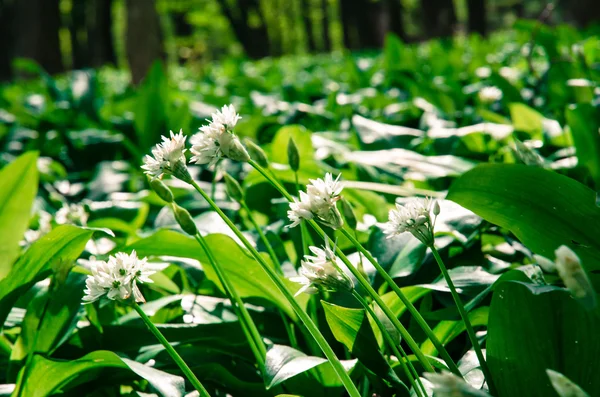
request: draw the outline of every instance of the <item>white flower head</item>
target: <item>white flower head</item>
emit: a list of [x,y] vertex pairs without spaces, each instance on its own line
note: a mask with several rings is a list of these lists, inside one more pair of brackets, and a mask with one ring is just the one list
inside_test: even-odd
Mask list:
[[134,249],[131,254],[121,253],[109,257],[108,261],[93,261],[91,265],[92,267],[92,275],[88,276],[86,280],[86,284],[85,295],[82,300],[86,303],[91,303],[105,297],[111,300],[127,300],[133,295],[136,302],[145,302],[144,298],[138,288],[137,283],[153,283],[149,276],[155,272],[146,268],[147,262],[147,258],[139,259]]
[[200,128],[200,132],[195,135],[191,138],[191,142],[192,146],[191,151],[193,155],[191,161],[197,164],[206,164],[210,167],[216,164],[221,157],[226,157],[236,161],[240,161],[244,162],[250,159],[249,155],[237,136],[233,133],[233,129],[241,117],[237,114],[233,105],[224,105],[221,110],[212,114],[212,120],[208,120],[209,124]]
[[343,187],[339,181],[341,174],[334,180],[331,173],[327,173],[323,179],[310,180],[306,193],[300,191],[300,200],[295,199],[290,204],[290,209],[288,212],[288,219],[293,222],[289,227],[294,227],[298,225],[302,219],[313,219],[315,216],[321,223],[334,229],[338,229],[343,226],[343,220],[335,203],[341,198],[340,195]]
[[556,259],[555,263],[557,272],[568,290],[571,292],[572,296],[583,304],[586,308],[592,308],[596,306],[596,293],[585,271],[582,266],[579,258],[575,252],[565,245],[562,245],[555,251]]
[[80,204],[63,204],[63,206],[56,212],[55,217],[55,222],[60,225],[63,224],[72,224],[80,226],[86,226],[89,215],[86,210],[84,206]]
[[326,236],[324,248],[320,248],[312,246],[308,248],[315,255],[306,255],[302,261],[299,271],[299,276],[290,279],[302,285],[302,287],[296,294],[296,296],[304,292],[309,293],[316,293],[319,287],[329,290],[352,290],[354,285],[350,278],[341,271],[339,265],[340,260],[335,254],[335,247],[331,248],[328,238]]
[[153,177],[159,177],[165,174],[171,174],[180,179],[186,181],[190,178],[186,166],[186,160],[184,154],[186,151],[185,146],[186,136],[184,136],[181,129],[176,135],[171,130],[169,138],[162,136],[162,142],[156,145],[152,150],[152,156],[146,155],[142,168],[145,173]]
[[495,102],[502,99],[503,95],[502,91],[498,87],[492,86],[488,86],[481,89],[478,93],[479,100],[484,103],[490,103]]
[[433,389],[433,395],[436,397],[489,397],[489,394],[481,390],[477,390],[468,384],[462,379],[449,371],[443,371],[440,373],[425,373],[424,375],[426,379],[432,383]]
[[219,110],[212,114],[212,122],[224,126],[228,130],[232,130],[241,118],[237,112],[232,104],[229,105],[224,105],[219,112]]
[[481,67],[480,67],[475,70],[475,74],[478,78],[483,79],[489,78],[491,76],[492,72],[491,68],[488,66],[483,66]]
[[403,205],[396,203],[396,209],[389,210],[389,215],[388,222],[381,227],[389,239],[408,231],[426,245],[432,245],[434,240],[433,231],[436,218],[440,211],[439,203],[429,198],[422,199],[416,198]]

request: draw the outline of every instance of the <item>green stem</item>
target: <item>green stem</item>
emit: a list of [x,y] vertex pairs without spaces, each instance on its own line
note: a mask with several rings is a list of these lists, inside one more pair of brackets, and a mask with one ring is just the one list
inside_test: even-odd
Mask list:
[[360,243],[353,235],[343,228],[340,231],[348,238],[376,269],[389,286],[391,287],[401,301],[435,347],[446,364],[451,371],[458,376],[462,377],[462,374],[452,359],[443,345],[417,309],[404,294],[400,288],[389,275],[364,247]]
[[[433,372],[434,370],[430,362],[424,355],[416,342],[381,298],[364,277],[359,270],[354,267],[342,251],[337,246],[336,253],[371,297],[378,305],[390,320],[422,364],[426,371]],[[293,201],[288,192],[259,165],[252,160],[248,162],[273,184],[288,201]],[[308,220],[308,222],[319,235],[324,239],[326,235],[322,228],[313,220]]]
[[491,394],[495,396],[495,387],[492,380],[492,377],[486,362],[482,351],[473,328],[463,304],[446,267],[433,242],[429,247],[431,250],[447,283],[460,315],[464,323],[469,338],[472,344],[480,364],[483,373],[489,388]]
[[259,332],[254,322],[246,308],[243,301],[231,283],[226,274],[217,261],[205,240],[199,233],[196,233],[195,238],[202,247],[206,254],[219,280],[223,286],[226,295],[236,310],[241,321],[243,330],[247,337],[250,346],[254,354],[261,369],[264,369],[266,353],[266,349]]
[[[254,217],[251,212],[245,201],[241,200],[240,204],[246,212],[249,219],[258,233],[259,237],[265,246],[268,252],[270,257],[279,273],[283,276],[283,270],[280,262],[271,244]],[[287,316],[280,310],[280,315],[285,328],[292,347],[297,347],[297,342],[293,325],[289,323]]]
[[396,344],[389,333],[389,332],[364,298],[355,290],[352,291],[353,296],[357,299],[373,319],[380,330],[385,341],[396,356],[412,386],[418,396],[423,396],[421,390],[425,390],[417,374],[417,379],[420,387],[418,387],[413,373],[408,369],[407,363],[412,365],[406,357],[406,363],[404,360],[404,355],[401,354]]
[[168,353],[178,366],[190,382],[199,393],[201,397],[209,397],[211,396],[188,366],[167,340],[135,301],[131,303],[133,307],[142,319],[151,332],[165,348]]
[[331,364],[350,396],[355,397],[360,397],[358,390],[345,370],[343,366],[321,333],[304,310],[300,306],[274,269],[270,266],[241,232],[229,218],[200,187],[193,179],[190,183],[219,215],[225,222],[257,261],[270,278],[275,284],[278,289],[288,301],[299,318],[305,325]]
[[[309,250],[308,248],[310,244],[309,241],[309,236],[308,231],[304,222],[300,223],[301,236],[303,255],[307,255],[309,254]],[[299,195],[300,189],[299,183],[298,174],[299,173],[295,172],[295,176],[296,194]]]

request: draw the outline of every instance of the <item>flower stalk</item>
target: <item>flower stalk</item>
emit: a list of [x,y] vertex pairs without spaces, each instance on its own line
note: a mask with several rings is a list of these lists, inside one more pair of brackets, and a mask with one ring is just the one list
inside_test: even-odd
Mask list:
[[199,392],[201,397],[210,397],[209,393],[181,357],[157,328],[139,305],[137,302],[133,301],[132,306],[140,316],[150,331],[164,347],[167,352],[175,362],[192,385]]

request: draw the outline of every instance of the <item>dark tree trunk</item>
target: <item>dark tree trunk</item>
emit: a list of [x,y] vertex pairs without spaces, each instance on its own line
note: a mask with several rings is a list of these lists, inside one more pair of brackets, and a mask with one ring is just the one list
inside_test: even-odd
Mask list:
[[88,14],[86,9],[87,4],[83,1],[74,1],[72,4],[72,8],[70,18],[69,31],[71,40],[72,68],[75,69],[82,69],[90,66],[89,50],[91,46],[88,45],[87,18]]
[[64,68],[60,49],[59,36],[59,30],[61,23],[59,5],[59,0],[20,0],[15,2],[15,20],[14,18],[15,33],[14,56],[19,57],[33,59],[43,67],[48,73],[53,74],[63,72]]
[[348,49],[357,49],[359,45],[358,44],[357,19],[357,0],[339,0],[340,12],[343,34],[343,39],[344,47]]
[[[233,30],[234,34],[244,49],[248,57],[256,59],[268,56],[270,48],[266,22],[258,0],[239,0],[235,7],[229,7],[227,0],[218,0],[222,11],[229,21]],[[248,22],[250,12],[254,13],[259,19],[260,23],[258,26],[250,26]]]
[[485,0],[467,0],[468,16],[468,29],[470,33],[477,33],[483,36],[487,36],[487,20],[486,5]]
[[126,0],[127,12],[127,22],[126,45],[127,58],[131,72],[133,84],[137,84],[144,78],[154,61],[165,58],[160,21],[155,6],[155,0]]
[[401,40],[406,41],[406,34],[402,17],[403,17],[403,6],[400,0],[387,0],[388,15],[389,21],[389,31],[393,33],[401,39]]
[[423,27],[428,38],[443,37],[448,37],[452,36],[456,22],[456,16],[453,1],[451,0],[421,0],[421,6],[423,22]]
[[600,19],[600,3],[596,0],[571,0],[569,1],[563,0],[561,4],[573,20],[578,27],[583,28],[594,22],[598,22]]
[[303,22],[305,28],[307,43],[307,48],[310,53],[313,53],[317,51],[317,46],[315,38],[315,34],[313,26],[313,22],[311,13],[312,9],[311,0],[301,0],[301,11]]
[[0,0],[0,37],[3,37],[0,41],[0,81],[9,81],[12,77],[12,68],[11,61],[13,50],[12,42],[14,42],[13,27],[13,18],[14,4],[9,0]]
[[385,35],[388,30],[388,18],[386,14],[383,1],[362,0],[362,4],[356,14],[356,18],[359,36],[360,49],[371,49],[380,48],[383,46]]
[[330,30],[329,23],[330,25],[329,15],[328,0],[321,0],[321,25],[323,45],[323,49],[325,52],[329,52],[332,50],[330,34]]
[[113,40],[112,31],[112,0],[92,0],[90,6],[88,13],[89,18],[88,23],[88,32],[87,36],[90,49],[90,63],[92,67],[98,67],[107,64],[111,64],[116,65],[116,57]]

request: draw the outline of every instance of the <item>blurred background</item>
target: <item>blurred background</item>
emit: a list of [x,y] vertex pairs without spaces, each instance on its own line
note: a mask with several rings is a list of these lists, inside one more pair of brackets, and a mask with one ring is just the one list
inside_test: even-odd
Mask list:
[[257,59],[292,54],[325,53],[342,50],[367,51],[382,48],[387,33],[392,32],[406,43],[473,33],[485,36],[494,31],[508,29],[519,19],[540,19],[549,24],[567,23],[581,28],[600,18],[600,3],[596,0],[559,1],[515,0],[0,0],[0,82],[15,78],[14,60],[18,58],[32,59],[51,75],[74,69],[96,68],[107,65],[130,70],[133,84],[142,80],[154,60],[161,59],[167,65],[179,64],[198,71],[211,62],[233,57]]

